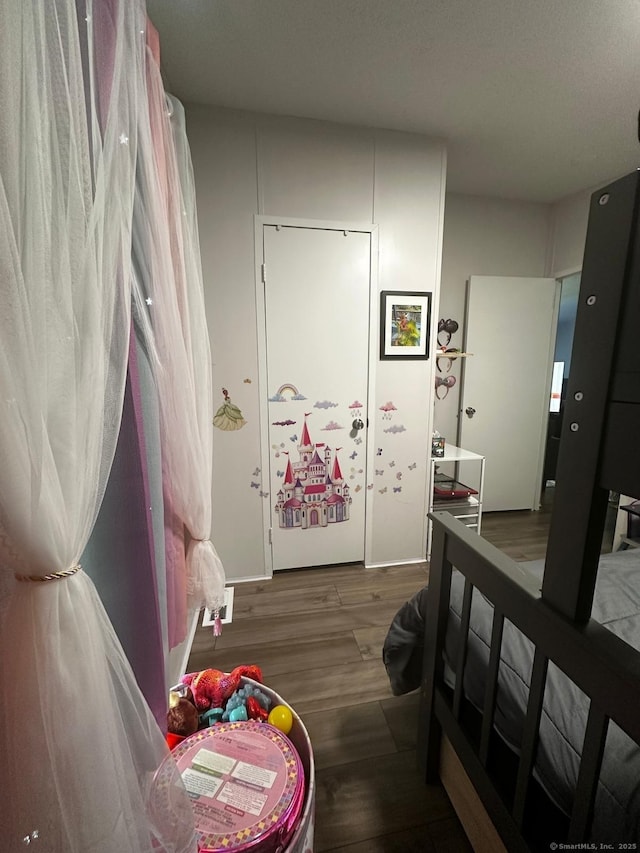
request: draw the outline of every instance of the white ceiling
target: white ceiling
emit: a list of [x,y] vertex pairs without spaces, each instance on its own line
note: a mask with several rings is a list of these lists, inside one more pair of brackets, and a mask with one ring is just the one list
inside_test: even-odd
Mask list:
[[640,0],[147,0],[148,14],[160,32],[162,64],[166,87],[183,101],[416,132],[446,140],[448,152],[448,189],[456,192],[548,202],[616,178],[640,166],[637,119],[640,102]]

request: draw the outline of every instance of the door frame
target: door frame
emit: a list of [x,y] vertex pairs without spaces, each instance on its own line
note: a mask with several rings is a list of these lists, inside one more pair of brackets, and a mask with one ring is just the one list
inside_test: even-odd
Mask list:
[[[294,227],[304,229],[368,233],[370,237],[369,331],[368,350],[367,412],[368,418],[365,469],[366,479],[374,464],[374,449],[369,437],[373,422],[369,412],[375,398],[378,340],[377,335],[377,317],[379,292],[378,275],[378,226],[371,223],[348,221],[324,220],[255,214],[254,219],[254,247],[258,370],[260,454],[262,472],[270,472],[271,461],[269,449],[266,317],[266,307],[264,285],[262,272],[264,260],[264,227],[269,226]],[[273,577],[273,557],[270,534],[272,523],[271,495],[262,502],[263,551],[266,576]],[[373,539],[372,514],[370,510],[371,492],[365,488],[365,520],[363,565],[370,563]],[[263,475],[263,483],[267,481]]]

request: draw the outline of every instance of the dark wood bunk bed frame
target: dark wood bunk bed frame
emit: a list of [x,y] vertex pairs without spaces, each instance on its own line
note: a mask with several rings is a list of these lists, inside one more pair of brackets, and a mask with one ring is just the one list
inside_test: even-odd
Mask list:
[[[578,310],[543,585],[525,577],[515,563],[447,512],[432,513],[433,539],[425,620],[424,661],[417,759],[428,783],[441,777],[475,849],[519,851],[549,850],[551,844],[588,842],[609,721],[613,721],[634,741],[640,745],[640,653],[590,617],[610,490],[640,498],[640,172],[636,171],[592,195]],[[562,670],[589,699],[589,709],[571,815],[541,813],[541,791],[533,775],[549,661]],[[509,751],[514,769],[505,783],[505,747],[494,727],[502,638],[506,619],[529,639],[535,648],[520,753]],[[493,604],[493,624],[482,711],[470,708],[462,687],[473,587]],[[444,649],[453,566],[464,575],[464,594],[453,689],[445,681]],[[484,815],[466,809],[469,800],[476,800]]]

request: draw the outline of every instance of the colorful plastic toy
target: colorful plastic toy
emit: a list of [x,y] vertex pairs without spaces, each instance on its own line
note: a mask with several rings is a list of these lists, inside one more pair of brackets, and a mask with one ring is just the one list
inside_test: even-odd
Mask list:
[[286,705],[276,705],[270,712],[268,716],[268,722],[276,728],[286,735],[290,732],[293,725],[293,718],[291,710]]
[[[221,719],[225,722],[233,719],[231,715],[238,707],[245,708],[247,715],[243,718],[260,719],[266,719],[271,703],[268,697],[254,685],[246,684],[234,692],[227,701],[223,715]],[[249,700],[253,700],[250,704],[249,705]],[[260,712],[264,710],[264,714]],[[254,715],[253,717],[250,708]]]

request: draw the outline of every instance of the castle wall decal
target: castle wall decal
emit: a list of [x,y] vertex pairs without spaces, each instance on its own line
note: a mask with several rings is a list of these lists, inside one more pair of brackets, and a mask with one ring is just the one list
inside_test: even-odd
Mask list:
[[311,441],[306,418],[312,413],[305,413],[300,442],[297,446],[299,461],[288,460],[283,483],[277,494],[276,512],[280,528],[290,529],[294,528],[307,529],[318,527],[326,527],[330,524],[349,520],[351,499],[349,486],[344,480],[338,458],[339,447],[334,452],[323,442],[315,443]]

